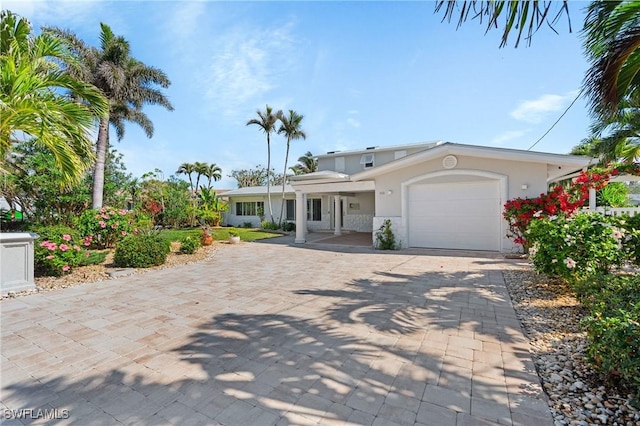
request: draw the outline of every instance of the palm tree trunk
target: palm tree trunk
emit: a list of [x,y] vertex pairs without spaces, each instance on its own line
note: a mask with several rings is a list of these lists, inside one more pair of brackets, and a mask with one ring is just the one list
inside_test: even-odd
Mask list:
[[268,155],[267,166],[267,194],[269,211],[270,219],[273,224],[274,220],[271,200],[270,187],[270,168],[271,170],[270,164],[271,160],[270,159],[270,137],[268,133],[267,134]]
[[287,143],[285,159],[283,176],[282,191],[282,198],[280,215],[279,220],[279,227],[281,227],[283,221],[282,220],[283,215],[284,211],[285,201],[285,195],[286,175],[287,167],[289,151],[290,147],[290,137],[287,138]]
[[94,168],[93,177],[92,206],[93,209],[98,209],[103,207],[103,200],[104,180],[105,168],[106,154],[108,146],[108,136],[109,116],[100,119],[97,143],[96,146],[96,163]]

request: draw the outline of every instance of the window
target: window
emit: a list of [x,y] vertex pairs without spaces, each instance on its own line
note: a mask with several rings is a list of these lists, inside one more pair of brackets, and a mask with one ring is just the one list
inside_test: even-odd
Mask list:
[[321,199],[307,199],[307,220],[314,221],[322,221]]
[[286,220],[291,221],[295,220],[295,200],[286,200],[286,217],[285,215]]
[[374,154],[363,154],[359,163],[363,165],[365,169],[368,168],[372,168],[374,165]]
[[236,202],[236,216],[260,216],[264,214],[264,202]]

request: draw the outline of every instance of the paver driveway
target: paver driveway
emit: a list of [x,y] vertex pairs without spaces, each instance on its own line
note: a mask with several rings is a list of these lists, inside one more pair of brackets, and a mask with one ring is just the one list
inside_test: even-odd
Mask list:
[[309,424],[443,425],[466,424],[552,424],[524,338],[504,285],[501,270],[513,266],[500,258],[440,256],[432,252],[376,252],[366,249],[313,246],[297,247],[274,243],[248,243],[221,248],[211,261],[13,299],[0,302],[2,325],[2,401],[5,424],[20,423],[11,417],[22,416],[24,422],[47,423],[31,417],[57,416],[60,423],[91,424],[225,424],[230,425]]

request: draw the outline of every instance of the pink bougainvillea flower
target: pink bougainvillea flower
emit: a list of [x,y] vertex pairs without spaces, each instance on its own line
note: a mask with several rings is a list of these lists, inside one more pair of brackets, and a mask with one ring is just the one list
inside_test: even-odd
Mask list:
[[64,265],[62,268],[63,271],[66,272],[70,270],[70,266],[68,265]]
[[119,211],[120,215],[126,215],[127,213],[127,211],[123,209],[122,209]]
[[65,251],[69,250],[70,247],[65,244],[60,244],[59,249],[60,247],[60,250],[64,252]]
[[42,247],[47,247],[49,243],[49,241],[44,241],[39,245]]
[[108,215],[103,213],[102,215],[101,213],[101,217],[104,219],[108,219],[109,217]]
[[50,255],[45,258],[49,260],[56,258],[54,257],[56,256],[51,255]]
[[47,246],[48,249],[52,251],[57,249],[57,244],[52,242],[49,242],[49,244]]
[[73,238],[68,234],[64,234],[62,237],[63,240],[67,241],[67,242],[71,240]]
[[106,223],[104,221],[100,221],[99,224],[101,228],[105,228],[106,227]]
[[81,250],[81,247],[77,245],[74,245],[74,250],[79,251]]
[[111,227],[112,229],[116,229],[117,228],[117,224],[112,224]]
[[126,231],[122,231],[121,234],[122,236],[126,236],[127,234],[127,232]]

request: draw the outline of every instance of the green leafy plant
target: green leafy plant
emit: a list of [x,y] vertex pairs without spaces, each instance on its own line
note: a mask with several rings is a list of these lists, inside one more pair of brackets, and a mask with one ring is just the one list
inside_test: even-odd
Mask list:
[[398,248],[396,243],[395,236],[391,228],[391,219],[386,219],[383,224],[376,233],[376,248],[383,250],[394,250]]
[[261,223],[261,228],[267,230],[277,230],[279,229],[279,225],[275,222],[266,220],[263,220]]
[[296,227],[296,224],[293,222],[284,222],[282,225],[282,230],[286,232],[290,232],[295,231]]
[[190,236],[187,236],[180,241],[180,247],[179,252],[183,254],[193,254],[200,246],[200,241],[197,239]]
[[252,222],[246,221],[248,222],[243,222],[243,227],[246,228],[252,228],[253,226]]
[[83,260],[91,254],[82,247],[82,240],[77,232],[72,229],[65,226],[57,225],[52,226],[32,229],[40,236],[34,246],[34,266],[35,270],[39,275],[60,276],[71,272],[73,268],[82,264]]
[[589,344],[587,354],[590,361],[611,380],[622,381],[636,390],[636,397],[640,397],[640,277],[636,276],[607,274],[580,281],[575,287],[583,304],[590,310],[589,315],[583,319],[582,324],[586,328]]
[[228,232],[229,236],[235,237],[240,235],[239,231],[235,229],[230,229]]
[[532,244],[530,254],[537,271],[552,276],[557,276],[573,279],[580,275],[589,275],[597,273],[606,273],[614,266],[620,265],[624,259],[624,251],[622,247],[624,232],[619,225],[619,219],[611,217],[606,217],[599,213],[580,213],[571,218],[566,218],[562,216],[554,216],[532,222],[527,231],[527,238]]
[[103,248],[113,247],[118,240],[132,232],[131,217],[126,210],[116,209],[112,207],[104,207],[96,210],[86,210],[81,214],[76,223],[78,230],[85,238],[84,245]]
[[125,237],[117,243],[114,255],[114,262],[116,266],[123,267],[127,267],[144,268],[163,264],[170,250],[170,243],[156,234],[142,234],[138,235],[129,235]]

